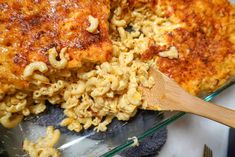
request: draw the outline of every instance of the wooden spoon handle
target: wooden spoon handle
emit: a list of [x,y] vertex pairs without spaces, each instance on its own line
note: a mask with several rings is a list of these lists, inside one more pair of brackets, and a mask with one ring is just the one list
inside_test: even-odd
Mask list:
[[184,108],[185,112],[187,112],[202,116],[218,122],[234,128],[235,128],[235,111],[224,107],[213,104],[209,102],[206,102],[198,98],[194,97],[193,96],[194,102],[191,102],[190,108]]
[[142,89],[143,93],[143,97],[146,101],[148,106],[144,109],[156,110],[169,111],[180,111],[187,112],[202,116],[221,123],[229,126],[235,128],[235,111],[224,107],[213,104],[209,102],[204,101],[201,99],[191,95],[182,89],[177,83],[166,76],[160,72],[152,68],[150,72],[155,79],[155,86],[150,89],[144,88]]

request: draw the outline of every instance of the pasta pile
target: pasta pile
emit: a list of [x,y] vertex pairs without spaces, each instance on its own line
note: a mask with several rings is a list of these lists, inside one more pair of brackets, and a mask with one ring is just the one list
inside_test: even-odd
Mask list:
[[134,53],[121,53],[118,58],[114,57],[110,63],[106,62],[100,65],[96,66],[96,69],[85,73],[79,73],[78,76],[77,82],[71,84],[67,82],[60,80],[50,86],[34,91],[33,95],[33,99],[39,101],[45,99],[49,100],[50,103],[55,104],[61,104],[61,106],[64,110],[64,114],[68,117],[61,122],[61,126],[66,126],[70,129],[78,132],[83,128],[87,129],[93,125],[96,126],[96,131],[105,131],[108,125],[115,116],[120,120],[127,120],[135,114],[138,107],[142,105],[142,101],[141,94],[138,88],[141,85],[146,87],[150,87],[154,85],[154,79],[148,75],[148,70],[151,66],[151,62],[147,63],[144,63],[139,60],[134,59]]

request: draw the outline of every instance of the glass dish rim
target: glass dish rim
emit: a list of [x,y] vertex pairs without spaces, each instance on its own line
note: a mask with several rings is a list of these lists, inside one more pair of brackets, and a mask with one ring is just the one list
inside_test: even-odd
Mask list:
[[[177,113],[171,117],[166,119],[159,123],[154,125],[154,126],[141,134],[137,136],[138,141],[141,141],[147,137],[151,135],[160,129],[167,126],[168,125],[185,115],[187,113],[182,112],[178,112],[180,113]],[[126,142],[116,147],[102,155],[99,157],[111,157],[118,154],[119,153],[125,150],[133,145],[134,141],[132,140],[127,140]],[[230,87],[235,84],[235,79],[232,79],[231,81],[220,88],[214,92],[207,96],[203,98],[206,101],[210,101],[213,99],[226,89]]]

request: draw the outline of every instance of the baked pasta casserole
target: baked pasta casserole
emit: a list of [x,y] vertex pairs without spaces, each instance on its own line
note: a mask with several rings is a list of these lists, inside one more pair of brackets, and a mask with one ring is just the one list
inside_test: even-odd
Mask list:
[[[16,126],[27,116],[42,113],[46,108],[45,101],[62,108],[66,117],[60,124],[66,126],[69,130],[78,132],[93,127],[97,131],[105,131],[108,125],[114,118],[125,121],[134,116],[138,109],[146,109],[146,104],[142,98],[140,86],[151,88],[154,84],[154,78],[149,75],[148,71],[150,67],[155,67],[176,81],[186,90],[195,96],[204,92],[208,93],[216,90],[235,75],[235,8],[226,0],[89,0],[0,0],[0,124],[7,128],[12,128]],[[26,140],[23,147],[30,152],[29,146],[38,149],[45,149]],[[52,127],[47,132],[55,132]],[[52,148],[53,153],[58,153]],[[54,146],[53,142],[50,147]]]

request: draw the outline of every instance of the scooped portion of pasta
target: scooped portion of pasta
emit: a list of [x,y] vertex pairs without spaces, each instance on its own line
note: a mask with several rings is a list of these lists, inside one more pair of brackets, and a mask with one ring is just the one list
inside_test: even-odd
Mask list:
[[55,146],[58,142],[60,138],[60,132],[59,130],[55,130],[52,126],[48,126],[46,131],[46,135],[47,136],[38,138],[36,142],[29,141],[28,139],[24,140],[23,145],[23,149],[28,153],[30,157],[59,157],[60,155],[60,154],[59,150],[55,148]]
[[2,0],[0,4],[0,104],[0,124],[7,128],[12,128],[18,125],[25,116],[36,115],[43,112],[46,108],[45,102],[49,101],[51,105],[57,105],[63,109],[66,117],[60,124],[66,126],[69,130],[78,132],[84,129],[93,128],[97,131],[105,131],[115,117],[119,120],[126,121],[133,117],[139,109],[146,109],[147,107],[142,97],[140,86],[151,88],[154,84],[154,78],[150,76],[148,72],[151,66],[157,68],[175,80],[184,88],[195,96],[203,92],[210,92],[214,91],[224,84],[231,77],[235,75],[235,8],[226,0],[216,0],[212,1],[202,0],[194,0],[190,1],[178,0],[173,1],[169,0],[82,0],[78,1],[68,0],[51,1],[47,0],[37,1],[17,1],[13,0],[7,1]]

